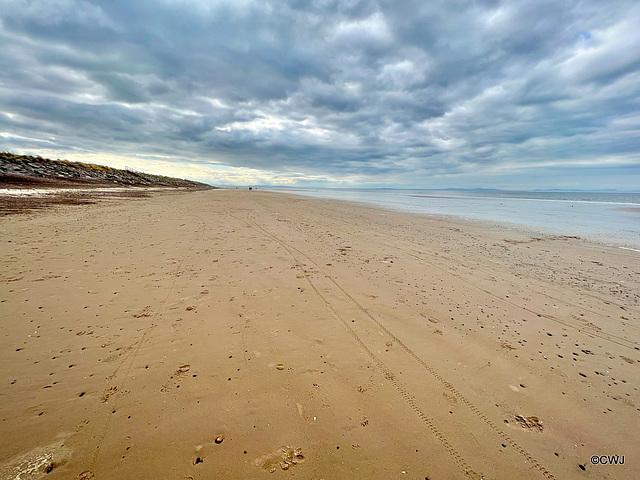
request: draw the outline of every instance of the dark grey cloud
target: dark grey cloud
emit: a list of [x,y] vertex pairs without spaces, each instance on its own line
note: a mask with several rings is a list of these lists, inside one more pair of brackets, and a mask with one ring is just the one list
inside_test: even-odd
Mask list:
[[0,10],[0,147],[30,153],[51,152],[60,156],[87,155],[136,159],[163,158],[166,166],[198,165],[198,174],[215,182],[225,168],[238,172],[231,181],[243,181],[247,176],[280,182],[343,182],[404,186],[484,186],[532,188],[568,184],[578,187],[637,188],[640,180],[640,31],[637,27],[640,9],[635,1],[438,1],[434,2],[370,0],[267,1],[263,0],[177,1],[4,0]]

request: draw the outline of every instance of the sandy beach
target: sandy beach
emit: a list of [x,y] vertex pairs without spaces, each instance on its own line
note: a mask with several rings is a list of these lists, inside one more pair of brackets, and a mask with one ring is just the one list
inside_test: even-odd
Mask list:
[[[0,479],[212,479],[553,479],[639,479],[640,253],[568,237],[536,236],[504,227],[399,213],[353,204],[248,190],[212,190],[62,206],[1,218],[0,332]],[[624,465],[593,465],[593,456],[624,455]]]

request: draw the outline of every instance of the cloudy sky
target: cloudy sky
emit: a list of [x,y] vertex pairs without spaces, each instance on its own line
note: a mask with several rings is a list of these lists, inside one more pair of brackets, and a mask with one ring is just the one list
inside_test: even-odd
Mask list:
[[0,11],[0,150],[113,165],[204,180],[214,184],[270,184],[315,186],[466,187],[533,189],[538,188],[595,188],[640,190],[640,3],[636,0],[515,0],[511,1],[335,0],[1,0]]

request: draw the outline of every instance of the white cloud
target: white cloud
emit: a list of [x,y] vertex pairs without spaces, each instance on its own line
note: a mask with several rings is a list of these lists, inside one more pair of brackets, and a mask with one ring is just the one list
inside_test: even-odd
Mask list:
[[353,47],[379,46],[387,44],[392,41],[392,35],[384,17],[379,11],[367,18],[348,21],[342,21],[335,26],[332,33],[332,40],[337,44],[341,45],[346,48]]
[[590,32],[590,38],[576,44],[571,56],[561,63],[560,68],[563,75],[578,82],[591,80],[614,75],[632,67],[637,68],[640,61],[640,28],[638,28],[637,16],[632,16],[604,29]]

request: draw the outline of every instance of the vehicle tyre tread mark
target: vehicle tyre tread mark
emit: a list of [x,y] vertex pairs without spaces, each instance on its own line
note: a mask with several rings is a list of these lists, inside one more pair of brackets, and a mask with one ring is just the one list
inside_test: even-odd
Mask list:
[[[244,220],[229,214],[234,218],[245,223],[278,243],[292,256],[299,266],[302,264],[296,256],[294,251],[303,256],[310,262],[363,313],[399,345],[402,349],[435,378],[454,396],[473,413],[485,423],[503,442],[508,444],[546,478],[551,480],[555,478],[553,474],[530,454],[503,431],[455,388],[388,329],[365,308],[316,262],[305,253],[293,246],[289,245],[248,218]],[[467,476],[479,475],[472,470],[448,442],[442,433],[438,431],[432,421],[420,410],[414,398],[389,370],[371,351],[357,335],[344,319],[343,320],[330,303],[319,291],[308,276],[304,269],[300,267],[304,277],[313,289],[333,314],[368,354],[386,376],[390,373],[393,380],[389,379],[409,404],[451,455]]]

